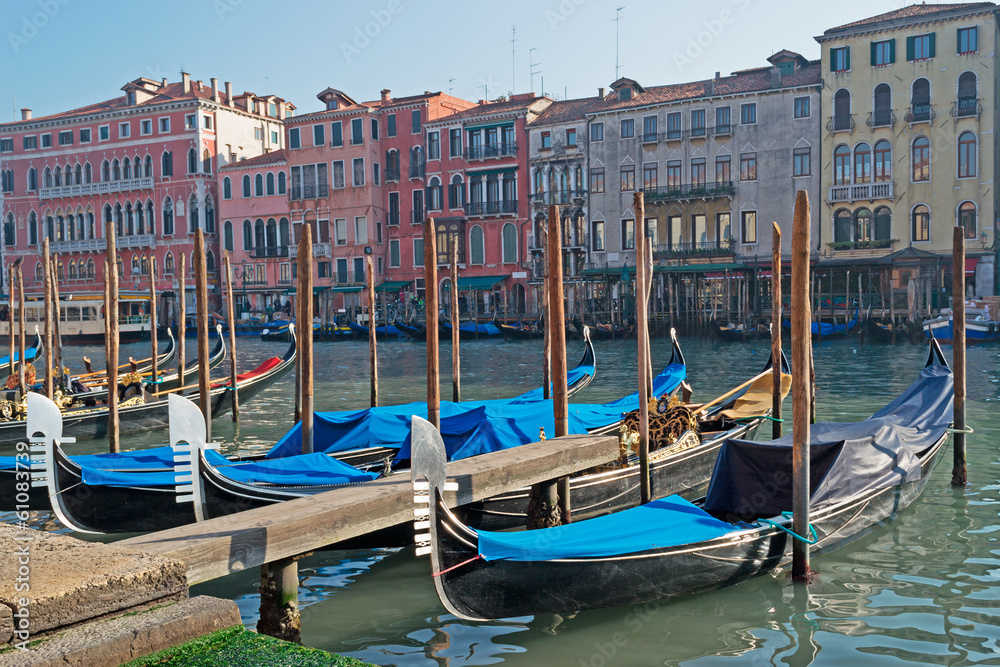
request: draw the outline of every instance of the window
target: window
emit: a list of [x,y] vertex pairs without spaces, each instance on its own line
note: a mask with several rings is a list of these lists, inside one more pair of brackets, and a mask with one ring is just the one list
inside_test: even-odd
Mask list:
[[427,136],[427,153],[428,159],[440,159],[440,132],[429,132]]
[[980,107],[977,97],[977,90],[978,88],[976,75],[972,72],[966,71],[959,76],[958,83],[958,95],[956,113],[957,117],[974,116],[978,115]]
[[802,176],[807,176],[811,175],[811,148],[798,148],[793,150],[793,176],[797,177]]
[[618,99],[621,101],[626,101],[632,98],[632,88],[624,88],[618,91]]
[[[33,150],[37,149],[37,136],[33,135],[23,137],[23,150]],[[11,151],[13,150],[12,146],[10,150]]]
[[914,140],[911,152],[912,180],[915,182],[925,182],[930,180],[930,141],[925,137],[921,136]]
[[935,57],[935,33],[930,33],[922,35],[907,37],[907,61],[916,61],[929,59]]
[[119,138],[126,138],[130,137],[130,123],[119,123]]
[[275,193],[275,177],[272,172],[268,172],[266,176],[266,194],[269,196],[273,196]]
[[576,129],[567,129],[566,134],[566,143],[567,147],[577,147],[577,134]]
[[375,141],[379,140],[379,121],[374,118],[371,121],[370,135],[372,140]]
[[46,133],[41,135],[41,142],[42,148],[50,148],[52,145],[52,137],[50,133]]
[[368,233],[367,216],[356,216],[354,220],[354,224],[355,244],[368,244]]
[[167,151],[163,153],[161,161],[161,177],[167,177],[172,176],[172,152]]
[[590,169],[590,185],[589,192],[592,194],[601,193],[605,192],[604,173],[604,169]]
[[0,191],[7,192],[13,192],[14,188],[14,176],[12,170],[4,170],[0,172]]
[[391,226],[398,226],[400,213],[399,194],[398,192],[390,192],[388,201],[387,224]]
[[230,177],[226,176],[223,180],[223,199],[228,200],[232,198],[232,185]]
[[395,137],[397,133],[396,128],[396,117],[394,113],[387,116],[387,137]]
[[332,182],[333,189],[341,189],[346,187],[345,170],[344,160],[332,161],[332,173],[333,177]]
[[140,121],[140,135],[148,135],[152,134],[152,119],[144,119]]
[[518,254],[518,247],[517,230],[514,224],[507,223],[503,226],[502,233],[502,263],[516,263],[519,261]]
[[74,135],[71,130],[69,131],[63,131],[59,132],[58,138],[60,146],[66,146],[73,145],[73,141]]
[[727,134],[732,132],[731,119],[731,108],[728,106],[722,106],[715,109],[716,117],[715,121],[716,125],[715,130],[716,134]]
[[359,145],[363,143],[363,120],[359,118],[356,118],[351,120],[351,145]]
[[704,189],[706,185],[707,169],[706,158],[694,158],[691,162],[691,185],[692,189]]
[[291,128],[288,132],[288,145],[289,149],[296,149],[300,148],[300,128]]
[[669,140],[680,139],[682,135],[681,124],[681,113],[679,112],[667,113],[666,138]]
[[415,238],[413,241],[413,265],[416,267],[421,267],[425,265],[424,256],[424,242],[422,238]]
[[412,218],[412,224],[418,224],[423,223],[424,219],[423,198],[423,189],[415,189],[412,193],[412,208],[411,212]]
[[592,230],[591,237],[591,249],[596,252],[603,252],[605,249],[605,225],[604,221],[593,221],[591,226]]
[[958,54],[967,54],[976,52],[978,49],[978,36],[977,27],[973,26],[974,27],[960,28],[958,30],[957,50]]
[[551,138],[551,132],[546,131],[541,133],[541,139],[540,150],[547,150],[551,149],[552,145]]
[[682,166],[680,161],[675,160],[667,162],[666,171],[667,186],[669,190],[678,190],[681,188],[682,180]]
[[364,158],[354,158],[352,162],[353,182],[354,187],[365,186],[365,175]]
[[411,112],[411,121],[412,125],[411,132],[413,134],[418,134],[422,131],[421,122],[421,110],[417,109]]
[[810,97],[799,97],[794,99],[793,104],[793,118],[806,118],[810,116]]
[[203,118],[203,127],[207,130],[211,130],[213,126],[213,120],[211,116],[205,115]]
[[875,68],[895,63],[895,39],[888,40],[871,43],[871,65]]
[[977,176],[976,137],[972,132],[964,132],[959,136],[958,147],[958,178],[969,178]]
[[731,158],[727,155],[722,156],[717,156],[715,161],[716,183],[730,185],[732,180],[731,173]]
[[590,136],[591,141],[604,141],[604,126],[602,122],[598,123],[594,123],[591,125]]
[[842,72],[850,70],[851,66],[851,58],[850,47],[841,47],[830,49],[830,68],[832,72]]
[[958,211],[957,225],[965,230],[964,235],[966,239],[975,239],[977,234],[977,211],[975,203],[967,201],[960,204]]
[[461,129],[451,129],[449,132],[449,153],[450,157],[459,157],[462,153],[462,133]]
[[270,141],[272,145],[277,145],[279,142],[279,136],[277,131],[271,131],[270,136]]
[[230,252],[234,252],[233,226],[231,221],[227,220],[224,223],[224,249]]
[[870,146],[866,143],[862,142],[855,147],[854,158],[854,182],[857,184],[865,184],[871,182],[871,151]]
[[647,190],[657,188],[658,186],[658,165],[654,163],[643,164],[643,188]]
[[29,168],[27,175],[27,188],[28,192],[37,190],[37,172],[35,168]]
[[635,248],[635,224],[633,219],[625,219],[621,221],[621,250],[631,250]]
[[703,109],[691,110],[691,136],[696,137],[702,137],[706,136],[706,111]]
[[886,182],[891,180],[891,144],[886,140],[881,140],[875,144],[874,151],[874,178],[875,182]]
[[400,244],[399,240],[394,239],[389,241],[389,268],[396,268],[400,267]]
[[743,153],[740,157],[740,181],[750,181],[757,180],[757,153]]
[[[197,173],[198,169],[198,157],[196,152],[192,147],[188,152],[187,170],[189,174]],[[118,176],[116,174],[115,180],[118,180]],[[117,160],[114,162],[117,163]]]
[[286,175],[284,171],[280,171],[278,174],[278,194],[282,195],[286,194]]
[[254,176],[254,196],[259,197],[264,196],[264,188],[263,175],[259,173]]
[[922,204],[914,207],[912,214],[912,241],[916,242],[929,241],[930,219],[930,214],[927,206]]
[[338,218],[334,220],[334,244],[340,246],[347,245],[347,229],[346,225],[347,221],[346,218]]
[[242,198],[248,198],[252,196],[251,187],[251,177],[248,175],[244,175],[242,178]]
[[635,170],[634,166],[629,166],[627,167],[622,167],[620,174],[620,191],[631,191],[635,190]]
[[185,130],[192,130],[196,129],[196,118],[195,114],[187,114],[185,117]]
[[757,230],[756,211],[745,211],[741,213],[742,244],[752,245],[757,243]]
[[[163,219],[163,233],[166,235],[172,235],[174,232],[173,209],[172,202],[169,196],[164,200]],[[107,214],[110,215],[110,209],[107,209]]]
[[654,142],[657,138],[657,116],[647,116],[643,118],[643,129],[642,142]]
[[925,78],[918,78],[912,83],[911,98],[911,109],[906,120],[909,122],[924,122],[932,120],[930,101],[930,82]]
[[622,139],[634,137],[634,119],[625,119],[621,121],[620,136]]
[[848,185],[851,181],[851,150],[845,145],[839,145],[834,151],[834,185]]
[[170,117],[159,118],[159,133],[170,133]]
[[756,103],[741,104],[741,124],[756,124]]
[[449,186],[449,207],[453,209],[464,207],[465,199],[464,184],[460,175],[454,175]]
[[318,147],[325,146],[325,126],[321,124],[313,126],[313,142],[314,146]]

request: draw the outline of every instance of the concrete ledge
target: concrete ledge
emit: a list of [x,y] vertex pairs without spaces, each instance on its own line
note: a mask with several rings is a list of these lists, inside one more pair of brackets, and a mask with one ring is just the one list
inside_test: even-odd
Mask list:
[[[8,525],[0,525],[0,553],[6,554],[0,561],[0,604],[17,614],[24,606],[21,601],[27,600],[27,625],[32,639],[45,632],[152,604],[185,599],[188,595],[184,565],[179,561],[112,544],[91,543],[67,536]],[[0,639],[4,633],[4,618],[11,618],[5,613],[0,618]]]
[[61,632],[30,647],[28,651],[9,649],[0,655],[0,664],[11,667],[114,667],[213,632],[242,624],[236,602],[204,596],[200,596],[143,612],[94,621]]

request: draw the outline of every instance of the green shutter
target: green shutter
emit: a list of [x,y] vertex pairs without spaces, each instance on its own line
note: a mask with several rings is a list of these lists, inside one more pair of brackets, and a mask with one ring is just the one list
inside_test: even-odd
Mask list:
[[835,73],[836,69],[836,49],[831,47],[830,52],[830,71]]
[[914,37],[910,36],[906,38],[906,61],[914,61]]
[[876,42],[870,42],[870,63],[873,67],[877,65],[876,56]]
[[961,34],[962,28],[958,28],[956,31],[956,53],[962,53],[961,42]]
[[935,33],[930,33],[929,38],[929,52],[928,56],[934,59],[936,50],[935,45]]
[[849,47],[845,47],[846,50],[845,55],[845,70],[851,70],[851,47],[847,46]]
[[889,41],[889,64],[895,63],[895,40],[894,38]]

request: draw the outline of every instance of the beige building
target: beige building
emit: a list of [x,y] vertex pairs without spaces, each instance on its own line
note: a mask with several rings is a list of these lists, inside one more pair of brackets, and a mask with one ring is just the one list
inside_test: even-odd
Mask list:
[[981,295],[995,292],[995,221],[997,217],[996,173],[997,4],[981,3],[914,5],[827,30],[816,39],[822,47],[823,101],[822,179],[824,188],[819,237],[815,246],[823,262],[888,267],[896,288],[906,287],[910,279],[916,280],[928,307],[944,285],[955,225],[965,227],[968,277],[975,271],[975,291]]

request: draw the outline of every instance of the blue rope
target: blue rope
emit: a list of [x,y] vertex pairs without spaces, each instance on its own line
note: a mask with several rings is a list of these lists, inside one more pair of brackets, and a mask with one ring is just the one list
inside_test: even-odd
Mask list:
[[[759,521],[766,523],[787,533],[793,537],[809,545],[817,544],[818,540],[817,534],[812,524],[809,524],[809,528],[813,538],[810,540],[779,524],[771,520],[765,519],[759,519]],[[792,512],[787,511],[782,513],[783,518],[792,518]]]

